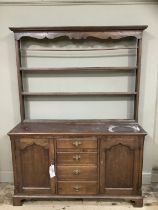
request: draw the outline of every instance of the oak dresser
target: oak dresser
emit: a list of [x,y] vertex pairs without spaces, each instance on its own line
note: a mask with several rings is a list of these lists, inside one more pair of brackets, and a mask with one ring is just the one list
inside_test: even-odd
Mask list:
[[[9,132],[11,141],[14,176],[14,188],[13,205],[21,205],[23,200],[72,199],[116,199],[132,201],[134,206],[139,207],[143,207],[143,200],[141,187],[142,183],[143,150],[144,140],[146,133],[138,123],[138,113],[141,61],[142,33],[147,26],[100,26],[96,27],[45,27],[9,28],[14,32],[16,48],[16,55],[20,105],[21,121],[18,125]],[[136,54],[136,61],[134,66],[88,66],[82,67],[78,66],[74,67],[29,67],[23,66],[22,58],[23,56],[22,42],[31,39],[40,41],[61,39],[66,36],[66,40],[75,41],[92,39],[97,40],[109,40],[114,43],[123,39],[134,40],[136,44],[135,47],[128,46],[128,50],[135,50]],[[133,101],[133,106],[127,109],[133,110],[133,114],[128,115],[131,119],[107,119],[109,118],[98,119],[28,119],[28,108],[26,104],[29,98],[36,100],[42,96],[45,100],[50,97],[49,101],[54,97],[62,97],[66,98],[81,97],[87,100],[90,96],[101,101],[105,98],[109,99],[113,102],[118,100],[122,101],[123,97]],[[28,74],[34,74],[35,78],[39,74],[76,74],[79,72],[91,74],[108,73],[116,74],[133,73],[135,81],[134,90],[126,91],[95,91],[91,92],[87,91],[71,92],[41,92],[37,91],[31,92],[25,89],[24,78]],[[108,51],[117,50],[108,45],[108,49],[103,49]],[[122,43],[120,48],[124,50]],[[100,50],[97,48],[89,50]],[[113,87],[116,87],[114,82]]]

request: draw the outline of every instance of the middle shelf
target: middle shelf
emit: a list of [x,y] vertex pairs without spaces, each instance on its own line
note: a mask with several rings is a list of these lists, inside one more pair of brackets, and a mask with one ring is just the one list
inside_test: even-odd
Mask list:
[[137,92],[22,92],[22,95],[25,96],[132,96],[137,94]]
[[74,67],[58,68],[31,68],[21,67],[20,70],[21,72],[28,73],[65,73],[63,72],[68,73],[68,72],[72,73],[76,73],[83,72],[81,73],[86,72],[84,73],[91,72],[96,72],[94,73],[103,72],[124,72],[135,71],[137,68],[137,66],[132,66],[134,67]]

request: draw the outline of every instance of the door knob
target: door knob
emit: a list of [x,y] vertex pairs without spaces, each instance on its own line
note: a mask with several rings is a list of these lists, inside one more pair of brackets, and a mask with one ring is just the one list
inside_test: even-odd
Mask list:
[[73,155],[73,160],[80,160],[81,156],[80,158],[80,155],[75,155],[74,157]]
[[79,191],[81,187],[78,185],[74,186],[73,188],[76,192],[80,192]]
[[82,143],[80,141],[76,141],[72,143],[77,149]]
[[73,175],[80,175],[80,171],[81,170],[77,169],[73,171]]

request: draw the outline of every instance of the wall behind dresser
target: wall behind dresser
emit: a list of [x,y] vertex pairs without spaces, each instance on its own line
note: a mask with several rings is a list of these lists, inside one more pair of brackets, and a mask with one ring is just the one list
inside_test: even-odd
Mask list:
[[[49,0],[50,4],[38,3],[34,4],[33,1],[28,5],[25,0],[18,3],[12,3],[8,1],[1,1],[0,4],[0,94],[1,98],[0,103],[0,181],[4,182],[13,180],[12,173],[12,166],[10,144],[9,138],[7,136],[7,132],[15,126],[20,120],[17,80],[16,75],[16,68],[14,42],[13,34],[7,27],[14,26],[18,27],[31,26],[54,26],[97,25],[137,25],[145,24],[149,25],[148,29],[144,32],[143,42],[142,69],[139,116],[139,122],[148,133],[145,143],[143,176],[143,183],[149,183],[150,181],[152,167],[158,166],[158,133],[156,129],[158,128],[158,121],[155,116],[156,110],[156,96],[158,95],[157,84],[158,61],[157,57],[158,53],[158,29],[157,25],[158,19],[158,4],[154,3],[154,1],[149,4],[143,3],[131,1],[124,4],[125,1],[113,1],[113,5],[106,4],[106,0],[103,5],[55,5]],[[111,112],[113,108],[111,107]]]

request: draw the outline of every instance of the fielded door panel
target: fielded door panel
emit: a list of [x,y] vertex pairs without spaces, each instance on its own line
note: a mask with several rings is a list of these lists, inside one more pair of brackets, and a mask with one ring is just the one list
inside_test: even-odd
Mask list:
[[113,195],[123,195],[142,194],[139,190],[141,183],[141,176],[142,160],[141,162],[143,138],[135,136],[108,136],[101,139],[100,150],[100,191],[102,194]]
[[15,145],[16,149],[15,157],[16,170],[18,177],[18,186],[19,190],[17,191],[20,191],[24,193],[35,193],[40,194],[47,193],[45,194],[51,193],[55,193],[55,180],[54,178],[50,178],[49,171],[49,167],[53,160],[54,163],[55,156],[54,147],[54,143],[53,139],[41,138],[28,138],[23,137],[15,141]]

